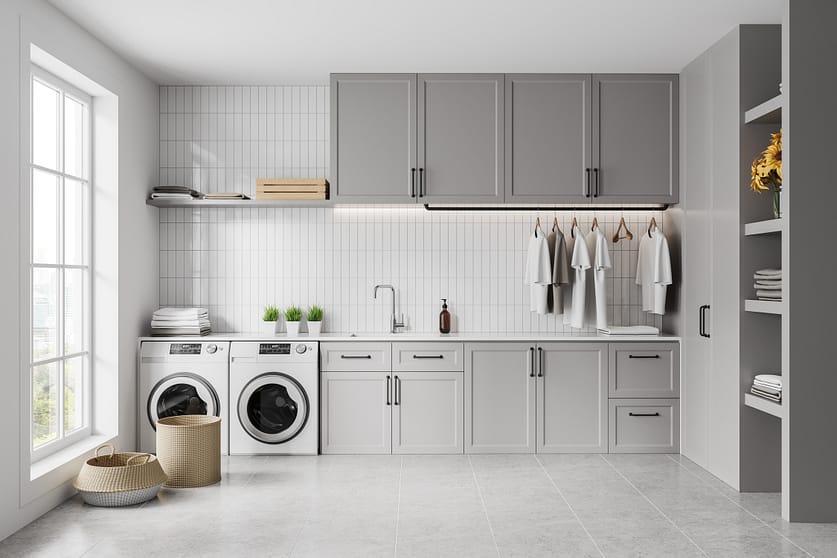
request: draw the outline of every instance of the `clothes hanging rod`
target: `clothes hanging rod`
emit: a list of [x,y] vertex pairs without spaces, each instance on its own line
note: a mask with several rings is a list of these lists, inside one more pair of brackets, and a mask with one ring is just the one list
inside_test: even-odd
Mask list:
[[474,206],[465,206],[461,207],[449,206],[432,206],[429,204],[423,204],[426,211],[534,211],[549,212],[562,211],[585,212],[612,212],[635,211],[663,211],[669,208],[667,204],[652,206],[609,206],[605,207],[597,206],[563,206],[559,207],[539,206],[490,206],[486,207]]

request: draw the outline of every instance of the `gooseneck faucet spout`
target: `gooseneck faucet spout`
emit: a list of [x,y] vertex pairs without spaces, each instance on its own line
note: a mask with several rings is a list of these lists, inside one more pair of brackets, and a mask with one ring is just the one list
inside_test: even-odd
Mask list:
[[392,302],[391,325],[391,333],[397,333],[399,328],[404,328],[403,317],[403,313],[400,323],[396,317],[396,290],[391,284],[380,284],[374,286],[373,293],[373,298],[377,299],[377,293],[379,289],[388,289],[392,291]]

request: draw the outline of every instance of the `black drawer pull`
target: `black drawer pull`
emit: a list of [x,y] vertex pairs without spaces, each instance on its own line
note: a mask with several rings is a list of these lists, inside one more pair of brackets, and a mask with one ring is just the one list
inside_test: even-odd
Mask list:
[[414,354],[412,359],[442,359],[445,357],[442,355],[422,355]]
[[659,354],[655,354],[657,355],[629,355],[628,359],[657,359],[661,358]]
[[342,360],[343,359],[370,359],[373,357],[370,355],[348,355],[345,354],[341,355]]
[[637,413],[629,412],[629,416],[634,417],[655,417],[660,416],[660,412],[648,413]]

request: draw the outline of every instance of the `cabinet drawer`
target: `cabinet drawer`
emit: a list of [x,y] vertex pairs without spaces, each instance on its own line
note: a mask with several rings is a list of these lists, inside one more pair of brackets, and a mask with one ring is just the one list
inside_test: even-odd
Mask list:
[[320,343],[321,357],[321,371],[391,371],[391,345],[387,343],[347,342],[339,342],[337,343]]
[[609,404],[609,453],[679,453],[679,399],[610,399]]
[[624,398],[638,397],[653,398],[679,398],[679,346],[675,343],[622,343],[624,344],[610,344],[609,396]]
[[464,371],[463,352],[463,343],[431,342],[426,343],[406,342],[406,343],[392,343],[393,358],[392,363],[394,371]]

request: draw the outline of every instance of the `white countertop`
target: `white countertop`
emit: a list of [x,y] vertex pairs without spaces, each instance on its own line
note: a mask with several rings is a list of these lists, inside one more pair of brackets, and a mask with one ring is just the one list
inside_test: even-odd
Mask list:
[[387,333],[362,333],[354,334],[343,332],[323,333],[318,336],[310,336],[304,333],[294,337],[288,337],[285,333],[272,336],[256,333],[215,333],[205,336],[151,336],[141,337],[140,341],[281,341],[300,341],[341,342],[347,341],[412,342],[448,341],[453,342],[503,342],[526,341],[547,342],[552,341],[577,342],[681,342],[681,337],[666,334],[656,335],[611,335],[584,333],[574,334],[512,333],[461,333],[441,334],[437,333],[405,332],[395,334]]

